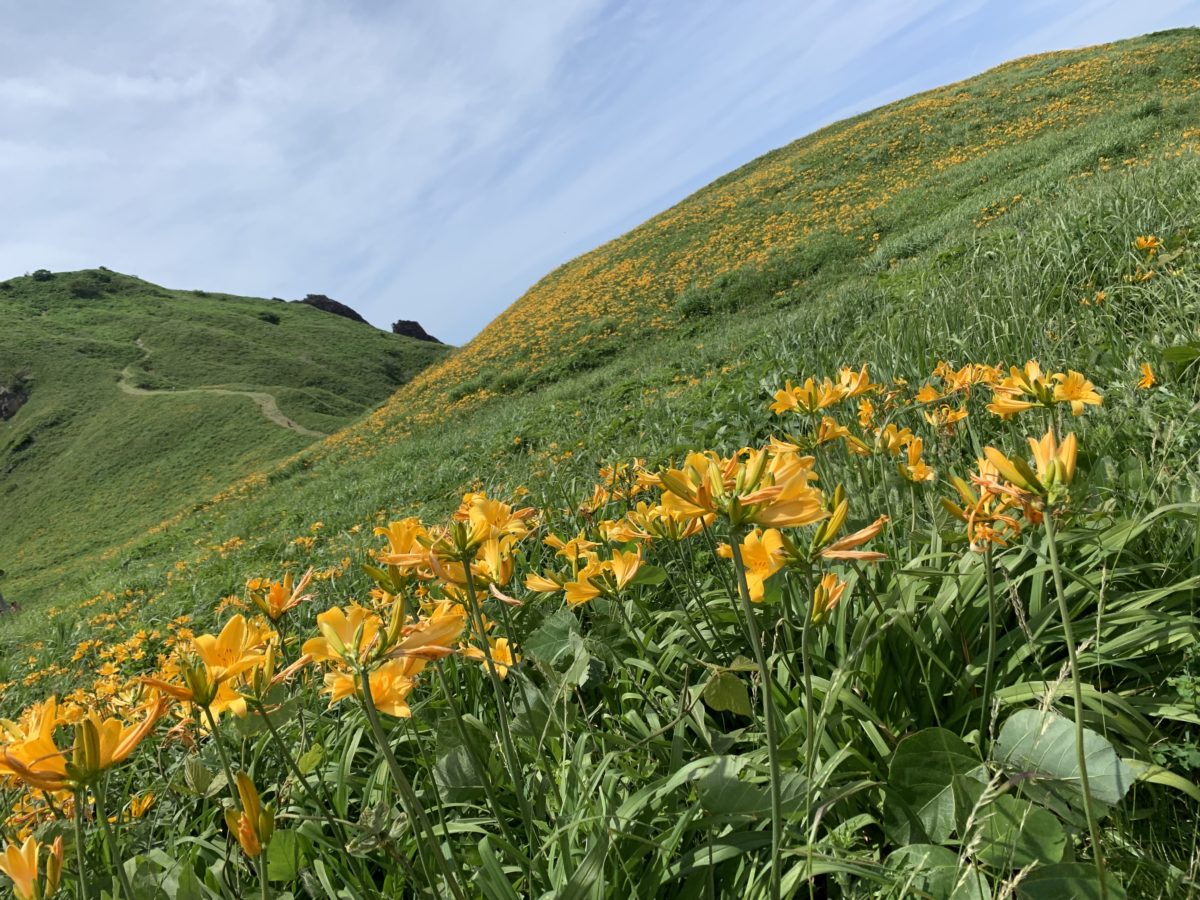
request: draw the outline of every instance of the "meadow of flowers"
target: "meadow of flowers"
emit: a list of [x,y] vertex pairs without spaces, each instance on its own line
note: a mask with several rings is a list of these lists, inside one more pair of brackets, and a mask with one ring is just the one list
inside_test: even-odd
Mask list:
[[[940,362],[927,379],[873,381],[867,365],[779,386],[770,405],[779,425],[771,441],[725,454],[699,449],[662,468],[636,460],[605,466],[590,493],[537,508],[471,491],[444,523],[409,517],[374,528],[377,542],[359,565],[374,585],[360,602],[339,595],[326,577],[250,578],[241,594],[221,599],[213,632],[196,634],[182,620],[114,642],[94,637],[76,646],[71,661],[93,661],[95,680],[64,696],[44,695],[5,721],[0,766],[9,806],[1,865],[17,896],[273,896],[302,889],[318,896],[557,896],[764,895],[888,893],[983,897],[1014,886],[1019,896],[1123,896],[1120,826],[1142,784],[1200,799],[1200,790],[1148,752],[1154,734],[1195,718],[1143,691],[1147,672],[1195,642],[1195,576],[1163,568],[1147,577],[1137,537],[1159,519],[1199,520],[1200,504],[1173,504],[1136,517],[1101,503],[1077,467],[1081,449],[1071,424],[1105,399],[1082,372],[1045,370],[1033,359],[1020,366]],[[941,471],[969,442],[968,420],[993,416],[1029,439],[985,446],[973,466]],[[99,633],[138,604],[134,599],[92,620]],[[1135,387],[1150,392],[1159,378],[1146,362]],[[291,543],[311,550],[323,523]]]
[[[1193,32],[1159,43],[1018,62],[994,76],[1063,94],[1030,122],[1073,116],[1069,95],[1100,116],[1145,68],[1190,125],[1151,111],[1121,135],[1130,155],[1098,158],[1111,132],[1040,168],[997,150],[937,168],[929,183],[965,197],[939,229],[863,235],[869,249],[753,303],[654,311],[639,300],[674,285],[651,272],[640,289],[603,307],[592,339],[616,350],[536,388],[448,393],[478,373],[489,332],[359,427],[164,524],[140,544],[117,546],[93,573],[68,560],[60,570],[97,586],[82,603],[66,589],[0,658],[0,784],[6,807],[0,863],[17,896],[228,897],[1184,897],[1199,894],[1200,665],[1196,603],[1200,579],[1200,164],[1184,82],[1200,73]],[[563,301],[543,304],[542,342],[574,340]],[[910,140],[920,155],[927,113],[915,113],[883,162]],[[698,215],[657,237],[687,245],[710,220]],[[595,285],[637,269],[595,256]],[[870,116],[809,138],[830,141],[839,129],[870,132]],[[971,192],[985,170],[1000,184],[985,200]],[[734,205],[739,194],[734,178],[708,189]],[[833,174],[820,190],[851,206]],[[986,140],[1021,128],[1010,115]],[[1002,178],[1005,165],[1022,169],[1019,187]]]

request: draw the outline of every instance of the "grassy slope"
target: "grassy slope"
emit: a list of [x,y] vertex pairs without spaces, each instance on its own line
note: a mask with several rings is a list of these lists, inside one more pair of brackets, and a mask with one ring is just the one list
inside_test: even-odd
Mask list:
[[[12,420],[0,425],[0,504],[5,527],[0,533],[0,558],[12,577],[9,591],[21,595],[38,584],[39,570],[133,537],[183,505],[210,496],[234,479],[269,465],[309,445],[315,438],[268,421],[249,397],[200,393],[136,397],[117,389],[124,372],[136,387],[172,391],[214,388],[271,392],[283,413],[311,432],[329,433],[359,416],[444,353],[445,348],[391,335],[306,306],[206,293],[169,291],[134,278],[98,271],[58,274],[51,279],[15,278],[0,287],[0,384],[23,374],[30,386],[29,401]],[[71,291],[75,285],[92,285],[104,293],[82,298]]]
[[[551,273],[461,353],[426,371],[366,420],[170,519],[86,572],[63,568],[73,593],[57,602],[54,633],[47,636],[43,617],[26,615],[9,626],[13,640],[44,639],[34,655],[8,653],[0,665],[7,708],[39,695],[90,682],[93,665],[68,663],[74,647],[132,607],[121,589],[133,591],[142,615],[106,637],[189,613],[205,628],[220,597],[240,592],[246,577],[315,565],[322,605],[365,596],[369,582],[351,565],[377,544],[368,527],[402,513],[443,517],[464,489],[483,484],[501,493],[526,485],[539,507],[574,506],[590,493],[596,463],[638,455],[659,461],[699,447],[733,448],[763,440],[783,427],[765,408],[782,380],[869,361],[876,380],[923,378],[939,359],[1012,363],[1035,357],[1050,367],[1082,369],[1103,390],[1106,404],[1069,424],[1081,435],[1081,478],[1099,509],[1136,512],[1200,497],[1197,371],[1166,363],[1163,348],[1200,342],[1200,102],[1200,32],[1186,31],[1026,60],[832,127],[750,164],[631,233]],[[616,621],[597,608],[580,614],[606,675],[589,699],[602,720],[565,727],[562,753],[578,760],[548,798],[581,863],[609,798],[613,804],[697,754],[717,752],[701,738],[650,740],[633,692],[674,699],[699,677],[681,664],[630,666],[639,653]],[[896,735],[943,722],[966,734],[976,721],[953,685],[927,702],[920,696],[946,659],[957,673],[965,633],[926,614],[951,582],[904,577],[883,566],[873,582],[917,634],[891,633],[885,648],[902,659],[894,669],[875,655],[848,682]],[[1176,591],[1158,601],[1172,644],[1106,642],[1104,670],[1087,673],[1139,712],[1156,720],[1195,679],[1178,647],[1195,643],[1195,626]],[[1155,795],[1132,807],[1109,851],[1132,896],[1178,896],[1179,871],[1188,869],[1194,807]],[[935,494],[918,495],[885,463],[869,475],[830,454],[821,482],[850,485],[856,525],[882,510],[927,529],[922,535],[898,526],[887,549],[897,561],[938,542]],[[1133,586],[1152,588],[1185,575],[1194,562],[1195,527],[1164,521],[1111,568],[1114,603]],[[620,860],[647,877],[663,872],[671,851],[644,862],[636,853],[668,841],[699,809],[673,797],[609,851],[605,875],[620,879]],[[1029,423],[1004,424],[975,409],[963,440],[926,448],[940,474],[963,473],[984,442],[1016,447]],[[1004,685],[1021,689],[1060,677],[1061,647],[1051,628],[1031,657],[1006,659]],[[676,597],[646,590],[640,600],[654,609],[644,636],[660,654],[673,642],[704,659],[685,637],[668,631]],[[867,755],[864,778],[884,778],[887,764],[852,718],[829,724],[833,743]],[[422,686],[423,706],[413,722],[428,746],[442,747],[443,702]],[[609,758],[623,770],[604,797],[569,778]],[[1176,763],[1199,750],[1186,733],[1152,732],[1160,758]],[[857,597],[829,628],[831,661],[867,606]],[[494,715],[467,673],[452,670],[473,710],[490,730]],[[528,603],[516,621],[526,635],[561,603]],[[347,732],[332,713],[316,727],[335,758]],[[733,884],[764,867],[762,853],[720,871]],[[738,753],[757,753],[759,732],[735,729],[727,735]],[[1151,392],[1136,389],[1140,361],[1152,361],[1163,382]],[[1167,241],[1153,262],[1131,246],[1144,233]],[[1148,739],[1132,725],[1126,752],[1148,758]],[[729,599],[709,581],[701,584],[715,610]],[[1044,571],[1037,586],[1022,576],[1012,590],[1044,591]],[[919,696],[902,702],[895,687],[908,681]],[[311,634],[311,608],[293,626]],[[554,766],[531,747],[531,767]],[[1078,565],[1086,549],[1078,541],[1067,554]]]
[[[698,443],[735,444],[762,428],[761,417],[746,410],[740,373],[758,356],[757,378],[864,360],[900,369],[901,343],[891,329],[924,327],[916,362],[927,369],[940,357],[965,358],[969,339],[949,328],[951,312],[930,295],[954,286],[963,314],[980,315],[984,302],[1014,303],[1000,258],[1022,253],[1033,267],[1050,250],[1032,244],[1035,224],[1061,242],[1059,267],[1037,273],[1029,298],[1074,317],[1090,284],[1132,265],[1127,238],[1155,226],[1154,197],[1186,177],[1200,137],[1200,32],[1185,30],[1099,47],[1020,59],[965,82],[938,89],[828,127],[733,172],[637,229],[553,271],[461,351],[421,373],[378,411],[273,471],[230,487],[201,510],[177,516],[139,550],[150,578],[186,546],[241,535],[280,555],[292,528],[316,518],[347,523],[382,509],[443,509],[475,481],[516,484],[542,469],[538,459],[570,447],[589,462],[632,452],[663,457]],[[1070,359],[1082,336],[1078,324],[1058,323],[1071,345],[1049,344],[1042,325],[1021,313],[1017,320],[988,328],[987,344],[973,353],[996,358]],[[1139,220],[1116,210],[1064,220],[1063,205],[1082,197],[1107,204],[1125,175],[1143,180],[1145,192],[1127,202],[1150,204]],[[752,429],[702,408],[710,400]],[[810,338],[818,322],[827,323],[824,342]],[[96,573],[89,586],[107,587],[113,578]],[[1128,289],[1153,293],[1159,282]],[[980,249],[1003,238],[1001,250]]]

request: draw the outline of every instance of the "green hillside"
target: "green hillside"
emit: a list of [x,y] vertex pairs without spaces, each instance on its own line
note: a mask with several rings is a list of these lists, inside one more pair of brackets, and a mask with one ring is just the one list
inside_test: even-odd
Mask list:
[[[0,385],[24,401],[0,427],[0,568],[7,569],[14,585],[36,584],[47,565],[77,565],[81,555],[109,549],[137,536],[169,514],[212,495],[236,479],[284,459],[362,415],[447,351],[443,346],[399,337],[307,306],[195,291],[174,291],[105,270],[18,277],[0,284]],[[58,590],[52,582],[40,581],[45,589]]]
[[[229,653],[249,669],[209,702],[184,703],[81,803],[122,812],[115,832],[85,831],[86,860],[126,859],[130,879],[173,884],[177,896],[244,896],[261,889],[317,896],[650,897],[1199,897],[1200,658],[1200,30],[1186,30],[1026,59],[831,126],[736,170],[639,228],[551,272],[464,348],[422,372],[361,421],[168,514],[142,512],[125,542],[98,535],[87,563],[50,561],[5,583],[27,606],[7,627],[0,707],[12,718],[51,693],[62,697],[60,747],[84,707],[128,715],[122,693],[143,674],[194,700],[197,673],[219,678],[215,661],[196,662],[191,635],[224,631]],[[63,832],[58,810],[14,784],[9,834]],[[274,835],[237,817],[254,804],[226,784],[243,771],[277,812]],[[263,646],[279,661],[315,661],[266,689]],[[291,588],[263,583],[313,569],[313,580],[283,612]],[[142,359],[132,338],[108,370],[112,397],[122,368]],[[516,515],[463,494],[478,490],[532,512]],[[239,719],[232,687],[264,703]],[[155,805],[142,816],[126,805],[149,789]],[[287,414],[316,431],[329,426],[281,403]],[[120,880],[101,864],[94,883],[111,888]],[[13,738],[8,755],[45,752]],[[1066,450],[1044,457],[1048,429]],[[272,620],[240,629],[264,605]]]

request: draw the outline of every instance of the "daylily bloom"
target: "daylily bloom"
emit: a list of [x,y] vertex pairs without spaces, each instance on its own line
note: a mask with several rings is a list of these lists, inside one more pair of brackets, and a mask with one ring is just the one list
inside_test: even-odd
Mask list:
[[311,638],[303,644],[302,653],[309,655],[317,662],[364,661],[373,649],[383,623],[379,616],[361,606],[355,604],[345,608],[333,607],[317,615],[317,627],[322,636]]
[[45,845],[40,844],[31,835],[19,846],[12,844],[6,846],[0,856],[0,870],[13,881],[12,890],[17,900],[48,900],[56,893],[60,883],[64,852],[63,837],[59,836],[48,848],[50,852],[43,869],[39,864],[41,851]]
[[994,447],[985,447],[985,456],[995,469],[1011,486],[1007,488],[997,481],[989,485],[996,492],[1008,493],[1023,501],[1029,496],[1035,496],[1052,503],[1064,493],[1074,476],[1077,451],[1077,442],[1074,434],[1070,434],[1059,443],[1051,429],[1039,440],[1028,438],[1036,469],[1032,468],[1020,457],[1009,458]]
[[193,656],[178,660],[174,667],[182,683],[151,677],[142,677],[142,682],[176,698],[208,709],[214,717],[230,707],[240,707],[239,715],[244,714],[244,703],[228,682],[265,661],[264,645],[276,634],[266,626],[248,622],[240,613],[229,620],[218,635],[205,634],[192,639]]
[[227,826],[242,848],[243,852],[250,858],[258,857],[270,841],[274,830],[274,813],[269,805],[263,805],[252,780],[243,772],[239,772],[235,777],[241,810],[225,809],[225,818]]
[[[415,685],[415,678],[426,664],[425,660],[415,657],[404,657],[385,661],[370,671],[368,675],[372,701],[378,711],[394,717],[409,718],[412,714],[406,700]],[[330,706],[352,695],[363,699],[361,679],[358,674],[339,669],[326,672],[324,680],[324,691],[330,695]]]
[[13,776],[32,787],[46,791],[76,790],[94,783],[100,774],[124,761],[150,732],[166,710],[166,700],[158,696],[146,709],[145,718],[133,726],[117,718],[102,720],[94,710],[74,726],[74,739],[71,758],[67,760],[67,751],[60,750],[49,736],[4,746],[4,759]]
[[1150,389],[1157,383],[1157,379],[1149,362],[1142,362],[1140,368],[1141,377],[1136,386],[1141,389]]
[[923,442],[921,438],[915,438],[908,446],[906,451],[907,459],[898,463],[898,471],[906,479],[914,483],[926,482],[934,480],[936,476],[934,470],[927,465],[922,459]]
[[[763,531],[756,529],[751,530],[740,543],[740,547],[750,601],[761,602],[765,594],[765,583],[773,575],[786,566],[786,559],[783,552],[784,542],[781,532],[774,528]],[[728,559],[732,558],[732,548],[727,544],[723,544],[718,547],[718,555]]]
[[312,598],[303,592],[312,579],[314,570],[310,567],[301,578],[300,582],[294,586],[291,573],[286,574],[282,582],[266,582],[262,580],[256,580],[248,585],[250,598],[261,611],[273,622],[277,622],[284,614],[305,601]]
[[818,624],[835,609],[841,599],[847,584],[834,573],[826,573],[821,579],[814,591],[812,615],[812,624]]
[[[506,638],[489,639],[489,652],[498,677],[505,678],[510,667],[514,666],[521,658],[513,653],[510,641]],[[487,664],[486,656],[481,648],[473,645],[468,645],[463,647],[461,651],[463,656],[481,662],[486,670]]]
[[1086,405],[1101,405],[1103,401],[1101,396],[1097,393],[1093,384],[1077,371],[1069,370],[1066,376],[1060,373],[1052,376],[1057,383],[1054,388],[1053,397],[1056,402],[1064,402],[1069,403],[1074,416],[1082,415]]

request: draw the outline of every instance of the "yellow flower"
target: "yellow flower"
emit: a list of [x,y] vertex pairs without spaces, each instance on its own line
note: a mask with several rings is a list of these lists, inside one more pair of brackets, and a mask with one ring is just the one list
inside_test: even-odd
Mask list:
[[604,570],[603,564],[596,559],[580,569],[574,580],[564,583],[565,598],[568,604],[573,606],[588,602],[601,595],[602,591],[591,579],[600,576]]
[[847,584],[834,573],[827,573],[821,579],[814,591],[812,618],[813,624],[819,624],[839,604]]
[[1101,396],[1097,393],[1093,384],[1077,371],[1069,370],[1066,376],[1060,373],[1053,376],[1054,380],[1058,382],[1054,387],[1053,398],[1056,402],[1065,402],[1070,404],[1073,416],[1080,416],[1084,411],[1085,405],[1101,405],[1103,401]]
[[965,407],[955,408],[946,404],[942,404],[931,410],[924,410],[922,413],[927,423],[942,432],[952,435],[958,423],[968,416],[968,412]]
[[1157,379],[1149,362],[1143,362],[1140,366],[1141,377],[1137,384],[1140,389],[1150,389],[1157,383]]
[[[756,529],[751,530],[740,543],[740,547],[750,599],[754,602],[761,602],[765,594],[765,582],[785,566],[786,560],[783,551],[784,541],[781,533],[774,528],[763,531]],[[721,545],[718,549],[718,553],[725,558],[732,558],[732,549],[727,545]]]
[[1152,256],[1156,254],[1162,245],[1161,241],[1157,236],[1151,235],[1137,236],[1134,242],[1135,248]]
[[[489,639],[490,654],[498,676],[503,679],[507,675],[509,668],[515,665],[520,659],[519,655],[514,654],[510,642],[506,637],[497,639]],[[462,652],[463,656],[481,662],[486,670],[487,662],[484,652],[480,647],[471,645],[463,647]]]
[[790,380],[785,382],[785,388],[775,393],[775,401],[770,408],[776,415],[791,411],[800,411],[810,415],[841,401],[847,397],[846,389],[840,385],[835,385],[827,378],[819,385],[810,376],[801,387],[793,386]]
[[[373,704],[379,712],[398,718],[411,718],[411,711],[407,703],[407,697],[415,686],[415,679],[426,664],[425,660],[415,657],[404,657],[385,661],[369,672],[369,682]],[[349,696],[356,696],[363,700],[361,680],[356,673],[336,669],[326,673],[324,680],[324,691],[330,695],[330,707]]]
[[[1037,496],[1049,502],[1057,500],[1066,490],[1073,478],[1076,464],[1077,446],[1075,435],[1071,433],[1059,443],[1056,439],[1052,428],[1040,439],[1028,438],[1036,469],[1018,457],[1009,458],[994,447],[984,447],[985,456],[995,469],[996,473],[1016,488],[1017,498],[1023,500],[1019,493]],[[1012,489],[1007,489],[997,480],[986,482],[994,490],[1012,495]]]
[[17,900],[49,900],[57,891],[61,876],[64,852],[63,838],[59,836],[49,847],[50,852],[43,871],[39,865],[40,852],[43,846],[30,836],[19,847],[9,843],[0,854],[0,870],[12,880],[13,893]]
[[907,461],[898,462],[898,471],[905,478],[914,483],[931,481],[935,479],[936,473],[922,459],[923,442],[921,438],[915,438],[907,447]]
[[154,792],[146,791],[131,798],[129,802],[129,813],[132,818],[141,818],[154,805],[156,798]]
[[632,581],[640,567],[642,561],[640,551],[623,551],[617,550],[612,553],[612,558],[607,565],[614,578],[617,590],[622,590]]
[[74,790],[95,782],[99,775],[124,761],[150,732],[166,710],[166,700],[158,696],[146,709],[145,718],[132,726],[117,718],[102,720],[94,710],[74,726],[74,741],[70,759],[57,747],[51,736],[39,736],[32,740],[4,746],[4,757],[7,769],[14,777],[32,787],[46,791]]
[[322,636],[309,639],[302,647],[302,653],[310,656],[317,662],[336,662],[344,660],[363,661],[373,648],[382,626],[379,616],[356,604],[346,608],[332,607],[317,616],[317,627]]
[[274,815],[270,806],[262,804],[258,793],[251,779],[243,772],[239,772],[235,777],[241,810],[225,809],[225,817],[228,828],[235,837],[246,855],[251,858],[258,857],[271,839],[274,829]]
[[311,595],[304,595],[304,591],[312,579],[314,570],[310,567],[302,577],[299,583],[294,587],[291,573],[285,575],[283,582],[263,582],[257,579],[248,586],[251,599],[255,604],[272,622],[276,622],[287,612],[306,600],[311,599]]
[[266,657],[262,648],[276,634],[268,628],[248,621],[240,613],[229,620],[218,635],[204,634],[191,639],[194,657],[178,661],[177,668],[182,684],[159,678],[143,677],[142,682],[174,697],[209,709],[214,716],[230,707],[239,715],[244,714],[244,704],[228,682],[262,664]]

